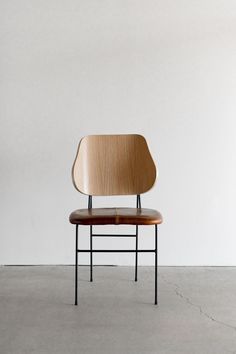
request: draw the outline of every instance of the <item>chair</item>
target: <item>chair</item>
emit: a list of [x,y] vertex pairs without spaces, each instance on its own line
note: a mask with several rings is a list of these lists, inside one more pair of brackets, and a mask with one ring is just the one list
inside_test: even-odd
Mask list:
[[[145,138],[140,135],[93,135],[85,137],[80,141],[72,171],[72,177],[75,188],[80,192],[88,196],[88,208],[76,210],[70,214],[70,222],[76,226],[75,255],[75,305],[78,305],[78,253],[83,252],[90,252],[90,281],[93,281],[93,253],[102,252],[130,252],[135,253],[135,281],[137,281],[138,253],[143,252],[154,252],[155,256],[155,295],[154,302],[157,306],[157,240],[158,224],[162,224],[162,216],[158,211],[150,209],[145,209],[141,207],[141,194],[146,192],[153,186],[156,179],[156,169],[148,148]],[[92,196],[112,196],[115,195],[137,195],[136,208],[92,208]],[[93,249],[93,237],[120,237],[131,237],[135,238],[135,249],[129,250],[120,249],[113,250]],[[155,229],[155,249],[138,249],[138,225],[154,225]],[[97,234],[93,233],[93,225],[119,225],[124,224],[135,225],[135,234],[122,235],[120,234]],[[78,229],[79,225],[90,225],[90,249],[78,249]]]

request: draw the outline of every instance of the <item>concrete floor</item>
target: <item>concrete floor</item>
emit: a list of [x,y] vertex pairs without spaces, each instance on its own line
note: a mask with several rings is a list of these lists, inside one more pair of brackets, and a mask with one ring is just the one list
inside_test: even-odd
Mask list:
[[51,354],[89,353],[104,354],[152,354],[215,354],[236,353],[236,268],[159,267],[159,307],[153,306],[154,276],[153,267],[139,267],[139,283],[133,282],[134,269],[130,267],[94,267],[94,283],[88,283],[89,273],[88,267],[79,267],[79,307],[73,306],[73,266],[28,266],[26,267],[0,267],[0,354],[26,354],[30,353]]

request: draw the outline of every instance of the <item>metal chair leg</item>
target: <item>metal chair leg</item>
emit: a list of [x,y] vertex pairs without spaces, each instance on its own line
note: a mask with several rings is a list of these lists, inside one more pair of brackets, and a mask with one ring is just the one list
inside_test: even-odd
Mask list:
[[157,242],[158,232],[157,223],[155,226],[155,300],[154,304],[157,305],[158,303],[157,293],[158,289],[157,279],[158,271],[158,266],[157,249]]
[[137,272],[138,268],[137,270],[138,266],[138,225],[136,225],[136,246],[135,261],[135,281],[137,281]]
[[[157,255],[158,249],[158,245],[157,247],[158,239],[158,225],[155,225],[155,299],[154,304],[157,305],[158,303],[158,253]],[[79,225],[77,223],[76,227],[76,231],[75,250],[75,305],[78,305],[78,227]],[[90,281],[93,281],[93,260],[92,256],[93,254],[92,249],[93,251],[92,242],[92,224],[90,227]],[[135,261],[135,281],[137,281],[137,277],[138,255],[138,226],[136,226],[136,247],[135,256],[136,254]]]
[[79,304],[78,303],[78,225],[76,225],[76,233],[75,250],[75,305]]
[[93,280],[93,255],[92,251],[93,245],[92,240],[93,242],[92,229],[92,225],[90,225],[90,282],[94,281]]

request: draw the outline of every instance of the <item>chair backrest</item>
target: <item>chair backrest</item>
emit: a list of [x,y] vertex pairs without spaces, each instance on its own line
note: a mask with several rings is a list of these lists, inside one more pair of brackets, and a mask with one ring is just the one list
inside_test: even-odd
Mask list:
[[154,184],[156,177],[156,168],[149,151],[148,146],[144,137],[140,135],[92,135],[81,138],[72,171],[73,182],[76,189],[83,194],[95,196],[124,195],[137,195],[148,191]]

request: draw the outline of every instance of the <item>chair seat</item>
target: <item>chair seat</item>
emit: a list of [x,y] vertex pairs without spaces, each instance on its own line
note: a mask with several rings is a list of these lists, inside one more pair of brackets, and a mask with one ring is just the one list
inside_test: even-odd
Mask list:
[[94,208],[90,209],[79,209],[71,213],[69,220],[73,224],[90,225],[97,225],[114,224],[116,225],[121,224],[144,225],[151,225],[158,224],[162,223],[162,218],[161,214],[157,211],[152,209],[136,208]]

